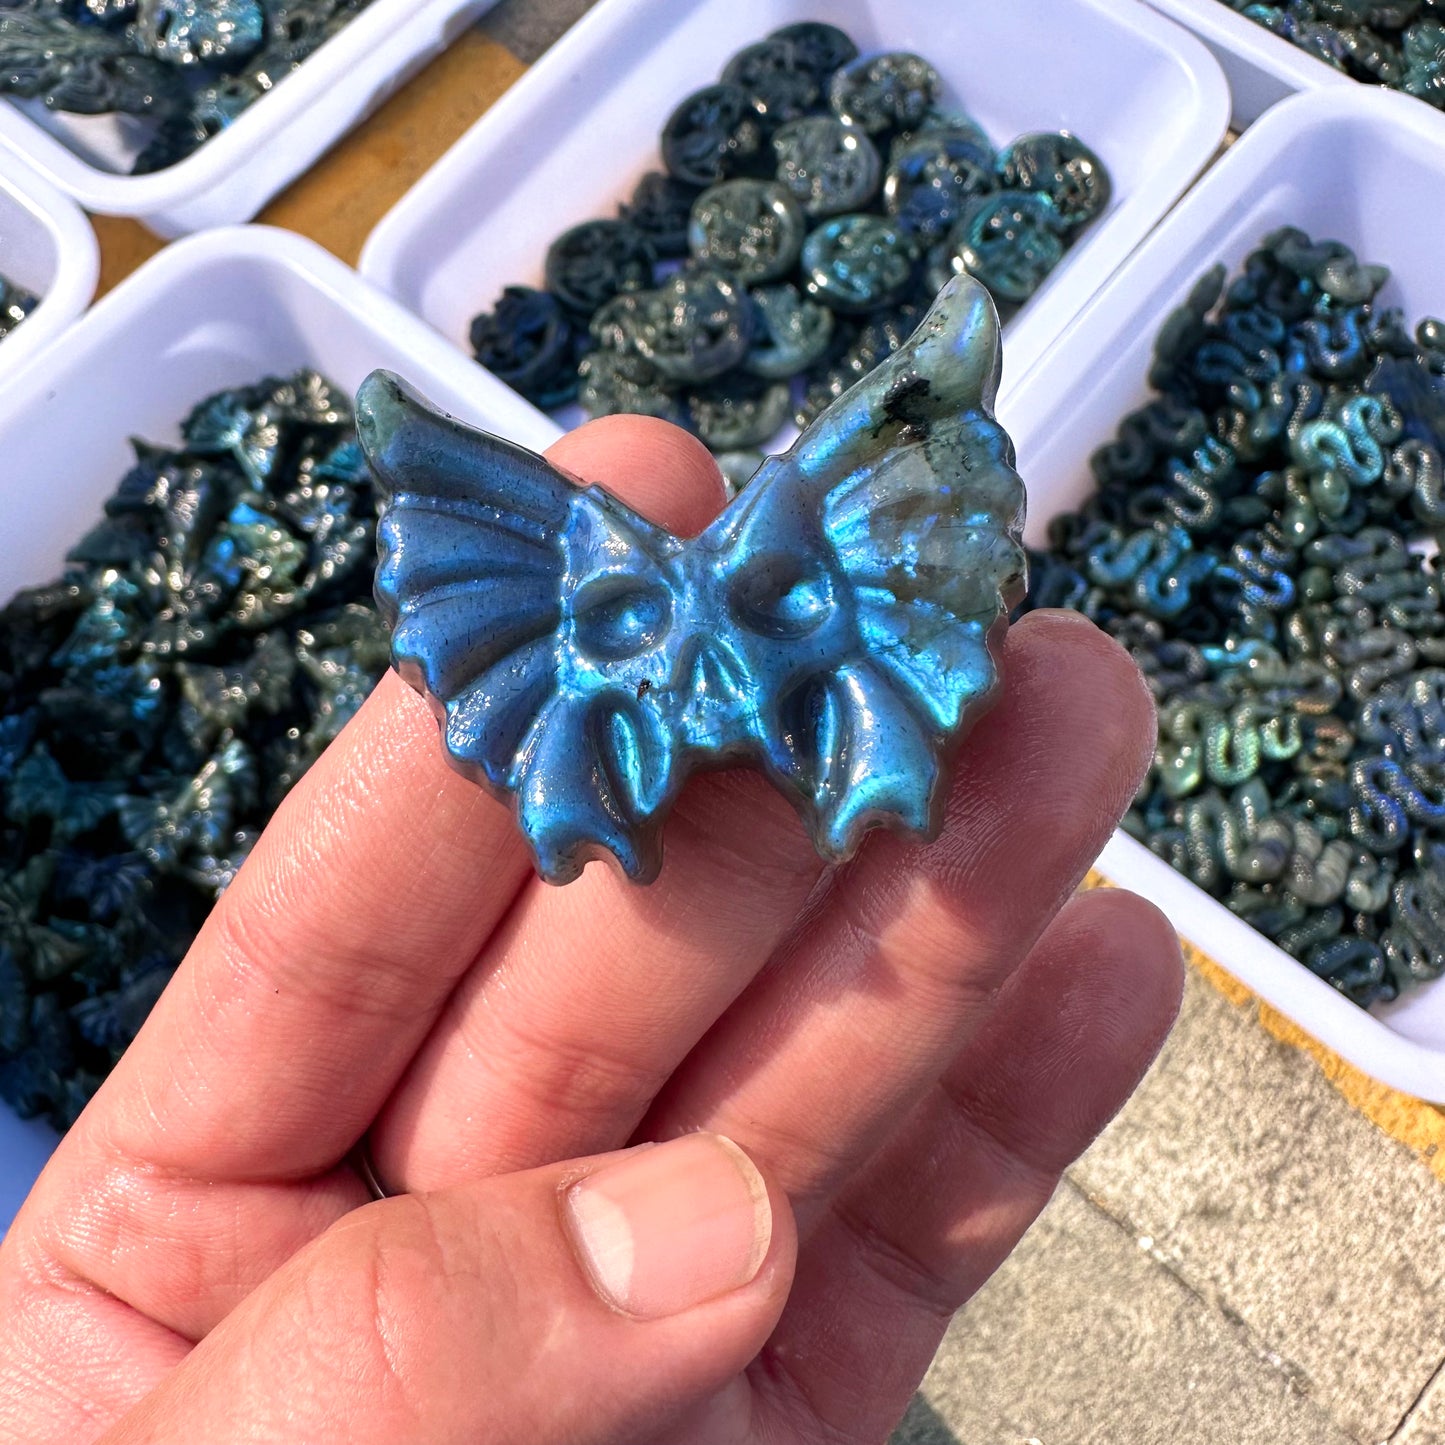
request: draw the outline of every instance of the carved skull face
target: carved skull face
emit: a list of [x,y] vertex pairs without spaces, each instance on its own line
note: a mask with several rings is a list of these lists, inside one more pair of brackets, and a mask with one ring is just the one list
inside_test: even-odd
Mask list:
[[618,514],[605,515],[595,504],[576,508],[565,538],[567,573],[559,647],[560,686],[594,703],[600,711],[630,714],[645,736],[668,736],[681,748],[739,751],[799,726],[787,714],[807,705],[798,694],[810,678],[842,663],[857,642],[847,590],[830,545],[813,520],[774,517],[779,498],[760,490],[755,500],[697,539],[683,541]]

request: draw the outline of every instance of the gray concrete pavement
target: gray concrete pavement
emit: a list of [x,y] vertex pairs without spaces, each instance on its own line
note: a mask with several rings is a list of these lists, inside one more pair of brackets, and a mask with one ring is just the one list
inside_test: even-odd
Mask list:
[[956,1318],[922,1391],[932,1417],[920,1432],[911,1423],[894,1438],[896,1445],[1020,1445],[1222,1445],[1256,1441],[1273,1445],[1354,1445],[1310,1396],[1288,1364],[1263,1353],[1255,1337],[1160,1266],[1138,1240],[1066,1182],[1043,1217],[985,1289]]
[[923,1388],[923,1406],[898,1435],[898,1445],[1043,1445],[1419,1445],[1445,1443],[1445,1188],[1416,1154],[1385,1136],[1346,1103],[1307,1056],[1266,1034],[1250,1009],[1235,1007],[1192,971],[1180,1023],[1152,1073],[1129,1106],[1081,1161],[1023,1245],[957,1319]]

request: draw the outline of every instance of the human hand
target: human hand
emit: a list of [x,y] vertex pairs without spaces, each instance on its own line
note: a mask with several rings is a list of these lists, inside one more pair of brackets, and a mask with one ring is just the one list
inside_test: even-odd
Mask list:
[[[644,889],[597,865],[562,890],[537,882],[507,809],[447,767],[429,708],[392,674],[285,802],[121,1064],[62,1144],[0,1249],[0,1441],[349,1442],[675,1442],[699,1445],[880,1441],[901,1415],[952,1313],[1008,1254],[1074,1158],[1129,1094],[1167,1031],[1182,986],[1177,944],[1159,913],[1128,893],[1072,894],[1139,784],[1152,750],[1154,707],[1128,657],[1087,622],[1038,612],[1009,633],[1001,698],[964,746],[941,839],[923,848],[877,833],[845,868],[825,870],[787,803],[754,773],[695,779],[670,817],[662,876]],[[665,424],[632,418],[593,423],[558,442],[549,455],[680,533],[700,530],[724,501],[715,466],[700,445]],[[372,1203],[348,1156],[367,1136],[379,1177],[404,1196]]]

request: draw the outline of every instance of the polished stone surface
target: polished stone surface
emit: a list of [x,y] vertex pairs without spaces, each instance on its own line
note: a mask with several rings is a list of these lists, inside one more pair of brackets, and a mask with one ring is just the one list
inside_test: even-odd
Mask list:
[[[773,458],[698,538],[675,538],[598,487],[579,488],[541,457],[436,412],[389,372],[374,372],[358,394],[358,433],[384,499],[375,597],[390,626],[395,668],[434,704],[452,766],[511,803],[543,878],[565,884],[592,858],[611,856],[634,881],[650,882],[661,868],[663,823],[686,779],[701,768],[744,765],[760,769],[797,809],[822,856],[840,862],[880,823],[919,838],[937,835],[954,740],[993,696],[1007,615],[1023,595],[1023,496],[1010,441],[991,413],[999,372],[999,327],[994,305],[979,283],[961,276],[942,292],[910,341],[816,420],[787,453]],[[748,383],[691,397],[691,417],[706,441],[726,451],[758,446],[781,425],[791,402],[786,384]],[[627,297],[617,297],[618,331],[625,339]]]

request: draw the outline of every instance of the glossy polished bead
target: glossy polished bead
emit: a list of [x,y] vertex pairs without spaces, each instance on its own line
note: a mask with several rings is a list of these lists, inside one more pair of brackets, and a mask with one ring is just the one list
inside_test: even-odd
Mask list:
[[0,339],[9,334],[30,314],[39,303],[38,297],[0,276]]
[[1003,188],[1041,194],[1049,197],[1063,226],[1072,231],[1085,226],[1104,212],[1111,197],[1111,185],[1107,170],[1094,152],[1067,132],[1041,132],[1018,137],[998,158],[998,172]]
[[686,402],[689,421],[703,442],[714,450],[731,451],[760,447],[771,441],[791,417],[791,391],[787,384],[743,376],[726,380],[689,394]]
[[136,34],[146,52],[176,65],[193,66],[210,63],[224,63],[229,68],[254,53],[263,43],[266,33],[266,13],[257,0],[161,0],[150,0],[139,7]]
[[771,140],[777,163],[776,177],[812,219],[864,209],[878,192],[882,171],[880,154],[866,133],[829,115],[800,119],[781,128]]
[[544,408],[561,405],[575,396],[577,389],[577,348],[574,328],[557,299],[548,293],[521,286],[506,287],[494,309],[475,318],[470,329],[470,341],[478,362],[535,404]]
[[754,338],[743,363],[746,370],[756,376],[771,380],[783,380],[798,374],[814,364],[827,352],[834,327],[834,312],[827,307],[802,296],[792,284],[755,288],[751,293],[755,315]]
[[998,189],[993,150],[970,129],[946,130],[924,131],[893,147],[883,190],[885,208],[897,226],[921,245],[930,245],[946,237],[970,200]]
[[776,182],[742,179],[722,183],[703,192],[694,204],[689,227],[689,243],[694,259],[701,264],[724,267],[748,284],[773,280],[791,270],[799,256],[806,231],[804,214],[785,188]]
[[826,77],[819,74],[793,44],[784,39],[770,38],[746,48],[733,57],[722,73],[722,82],[736,86],[748,95],[756,112],[766,127],[773,128],[810,113],[820,104]]
[[698,187],[661,172],[652,171],[645,174],[635,187],[631,200],[619,207],[619,218],[632,226],[648,240],[659,260],[684,257],[688,250],[688,225],[693,204],[700,192]]
[[991,416],[1000,356],[996,315],[983,287],[960,277],[899,355],[838,401],[787,454],[766,461],[736,500],[697,538],[675,537],[596,487],[581,489],[544,459],[437,413],[389,373],[373,374],[358,396],[366,458],[386,499],[375,591],[401,674],[433,701],[452,765],[508,802],[545,879],[574,880],[590,858],[610,855],[633,880],[651,881],[662,866],[662,822],[691,773],[723,764],[758,766],[795,805],[823,857],[842,860],[881,822],[925,838],[939,829],[953,744],[998,688],[996,651],[1022,584],[1023,491],[1008,438]]
[[644,235],[624,221],[593,220],[574,227],[557,238],[548,250],[545,266],[546,288],[565,306],[586,318],[617,294],[650,286],[657,255]]
[[815,21],[790,24],[772,32],[769,39],[781,41],[791,46],[800,63],[807,65],[818,76],[827,77],[857,57],[858,49],[846,32],[830,24]]
[[668,172],[679,180],[703,187],[716,184],[752,164],[763,147],[763,128],[748,93],[735,85],[718,84],[696,91],[676,108],[664,126],[661,137],[661,153]]
[[739,365],[749,350],[754,330],[754,309],[745,290],[728,274],[703,265],[673,274],[658,289],[638,296],[630,343],[670,383],[693,384],[713,379]]
[[980,279],[999,300],[1019,305],[1030,298],[1062,258],[1064,247],[1059,219],[1050,198],[1034,192],[1001,191],[974,201],[954,229],[947,243],[966,271]]
[[919,124],[934,106],[940,87],[938,73],[921,57],[906,51],[861,57],[835,73],[829,89],[830,106],[839,117],[871,134],[910,129]]
[[660,372],[636,355],[625,355],[604,347],[585,354],[578,366],[578,402],[591,418],[620,414],[644,415],[675,421],[680,418],[677,397],[666,385]]
[[880,218],[868,215],[852,215],[829,220],[810,233],[802,249],[802,267],[807,293],[835,310],[847,313],[866,311],[888,304],[906,292],[913,275],[913,257],[901,232]]

